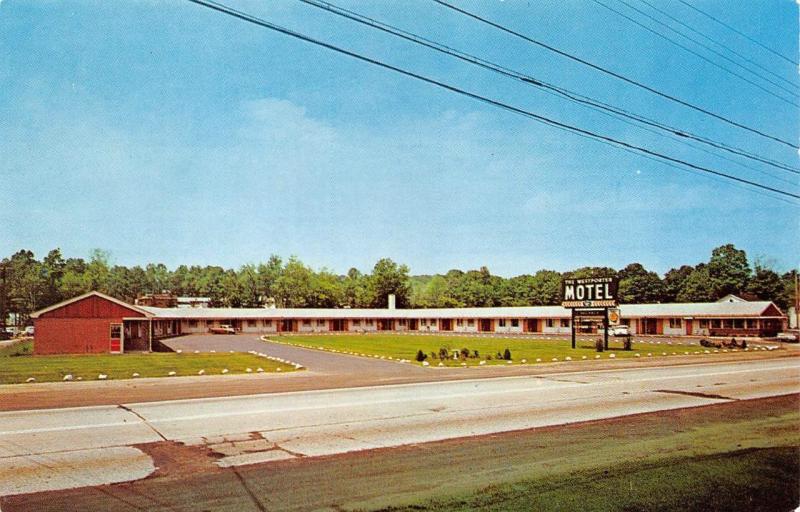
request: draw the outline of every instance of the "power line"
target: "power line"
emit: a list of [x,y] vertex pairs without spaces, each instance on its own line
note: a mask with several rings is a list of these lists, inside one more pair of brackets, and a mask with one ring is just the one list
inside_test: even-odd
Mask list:
[[[791,105],[800,107],[798,104],[770,90],[732,70],[719,64],[697,52],[675,41],[655,30],[641,23],[627,15],[611,7],[599,0],[592,0],[597,4],[624,18],[643,29],[663,39],[708,63],[750,84],[764,92],[774,97]],[[630,6],[621,0],[621,3]],[[630,7],[635,10],[637,8]]]
[[795,199],[800,199],[800,195],[694,164],[623,141],[574,126],[501,102],[413,72],[351,51],[283,27],[219,3],[208,0],[187,0],[191,2],[245,21],[336,52],[415,79],[502,109],[575,134],[617,147],[639,153],[671,163],[678,164],[699,171],[751,186],[759,189]]
[[[734,71],[712,60],[680,43],[658,31],[643,24],[623,13],[611,7],[599,0],[592,0],[596,3],[633,23],[643,29],[690,53],[702,60],[754,86],[770,95],[794,106],[800,106],[791,100],[770,90]],[[797,96],[796,92],[789,89],[755,72],[704,44],[678,31],[672,27],[622,0],[617,1],[648,19],[658,24],[713,53],[718,56],[751,73],[759,78],[788,93],[795,97]]]
[[652,93],[659,96],[734,126],[782,144],[794,149],[800,149],[800,147],[779,137],[748,126],[694,104],[658,90],[645,84],[566,52],[513,30],[442,0],[431,0],[447,8],[488,25],[574,61]]
[[797,87],[797,84],[782,77],[778,74],[741,54],[732,48],[724,44],[705,34],[701,31],[696,29],[679,19],[660,9],[646,0],[638,0],[641,2],[673,21],[710,42],[726,50],[732,54],[760,69],[765,72],[794,87]]
[[697,12],[710,19],[716,23],[726,28],[775,55],[795,66],[795,67],[799,65],[798,61],[787,57],[780,53],[768,47],[757,40],[740,31],[728,24],[683,0],[678,0],[678,1]]
[[[622,117],[663,130],[681,142],[686,144],[686,139],[692,139],[715,148],[719,149],[772,166],[785,171],[800,175],[800,170],[779,162],[753,154],[741,149],[680,129],[659,122],[646,117],[563,88],[465,52],[442,44],[363,15],[320,0],[299,0],[308,5],[319,8],[331,13],[448,55],[458,59],[541,89],[545,92],[582,105],[593,110],[611,112],[618,118]],[[765,172],[742,164],[746,168],[760,172]],[[733,160],[708,152],[711,154],[739,164]],[[792,184],[796,183],[775,177],[777,179]],[[773,177],[771,173],[764,173]],[[695,145],[689,145],[697,149]]]

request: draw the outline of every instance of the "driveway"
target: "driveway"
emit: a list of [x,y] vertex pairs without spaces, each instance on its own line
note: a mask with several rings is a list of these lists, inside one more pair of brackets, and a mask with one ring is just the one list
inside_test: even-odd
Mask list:
[[379,372],[380,376],[391,377],[414,375],[430,372],[416,365],[333,353],[262,341],[258,335],[220,335],[200,334],[190,335],[164,340],[162,342],[174,350],[209,352],[213,350],[217,352],[225,352],[229,351],[244,352],[254,351],[289,360],[303,365],[310,371],[332,375],[349,375]]

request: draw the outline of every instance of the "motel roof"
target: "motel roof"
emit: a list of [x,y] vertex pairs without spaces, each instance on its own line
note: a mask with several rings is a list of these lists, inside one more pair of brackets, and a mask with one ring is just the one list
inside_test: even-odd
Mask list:
[[[150,318],[163,319],[278,319],[284,318],[311,319],[443,319],[518,318],[570,318],[571,310],[558,306],[449,308],[411,309],[282,308],[166,308],[132,305],[99,292],[94,291],[67,300],[31,314],[31,318],[38,318],[41,314],[52,311],[91,296],[97,296],[138,312]],[[783,312],[771,301],[726,301],[727,302],[647,304],[627,304],[619,306],[623,318],[709,318],[742,317],[784,318]]]
[[[162,308],[139,306],[157,318],[172,319],[269,319],[292,318],[315,319],[388,319],[419,318],[434,319],[449,318],[453,319],[504,318],[567,318],[571,316],[571,310],[558,306],[506,307],[405,309],[263,308],[200,308],[194,309],[172,308]],[[629,304],[620,306],[621,316],[625,318],[658,317],[700,318],[741,317],[769,317],[780,318],[785,315],[770,301],[751,302],[642,304]]]

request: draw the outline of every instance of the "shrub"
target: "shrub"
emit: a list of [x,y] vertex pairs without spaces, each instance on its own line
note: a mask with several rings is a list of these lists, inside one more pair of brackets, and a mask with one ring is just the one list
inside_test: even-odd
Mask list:
[[487,354],[486,359],[487,360],[491,360],[493,359],[491,354]]
[[478,350],[474,350],[473,353],[473,357],[475,358],[479,358],[479,352]]
[[439,350],[439,358],[443,360],[444,360],[449,358],[449,350],[445,347],[441,347]]
[[422,350],[418,350],[418,351],[416,355],[416,359],[418,362],[422,362],[423,361],[427,358],[427,354],[425,354]]
[[433,350],[430,354],[431,359],[437,359],[437,353],[434,351]]
[[509,349],[510,348],[506,348],[503,354],[503,359],[506,360],[510,360],[512,359],[511,352]]
[[470,354],[470,350],[467,348],[462,348],[460,352],[462,358],[464,359],[468,358]]

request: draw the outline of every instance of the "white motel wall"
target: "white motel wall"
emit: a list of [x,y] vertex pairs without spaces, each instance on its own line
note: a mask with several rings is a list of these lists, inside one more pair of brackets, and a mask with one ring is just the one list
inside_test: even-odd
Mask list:
[[[407,332],[500,333],[517,334],[524,333],[567,334],[571,332],[571,311],[558,306],[420,309],[308,309],[186,308],[162,308],[138,306],[150,314],[152,319],[174,322],[178,325],[178,333],[207,333],[212,326],[231,325],[239,332],[256,334],[287,333],[364,332],[388,331]],[[787,317],[771,302],[722,301],[710,303],[653,304],[620,305],[621,323],[629,325],[631,334],[727,336],[769,336],[785,328]]]

